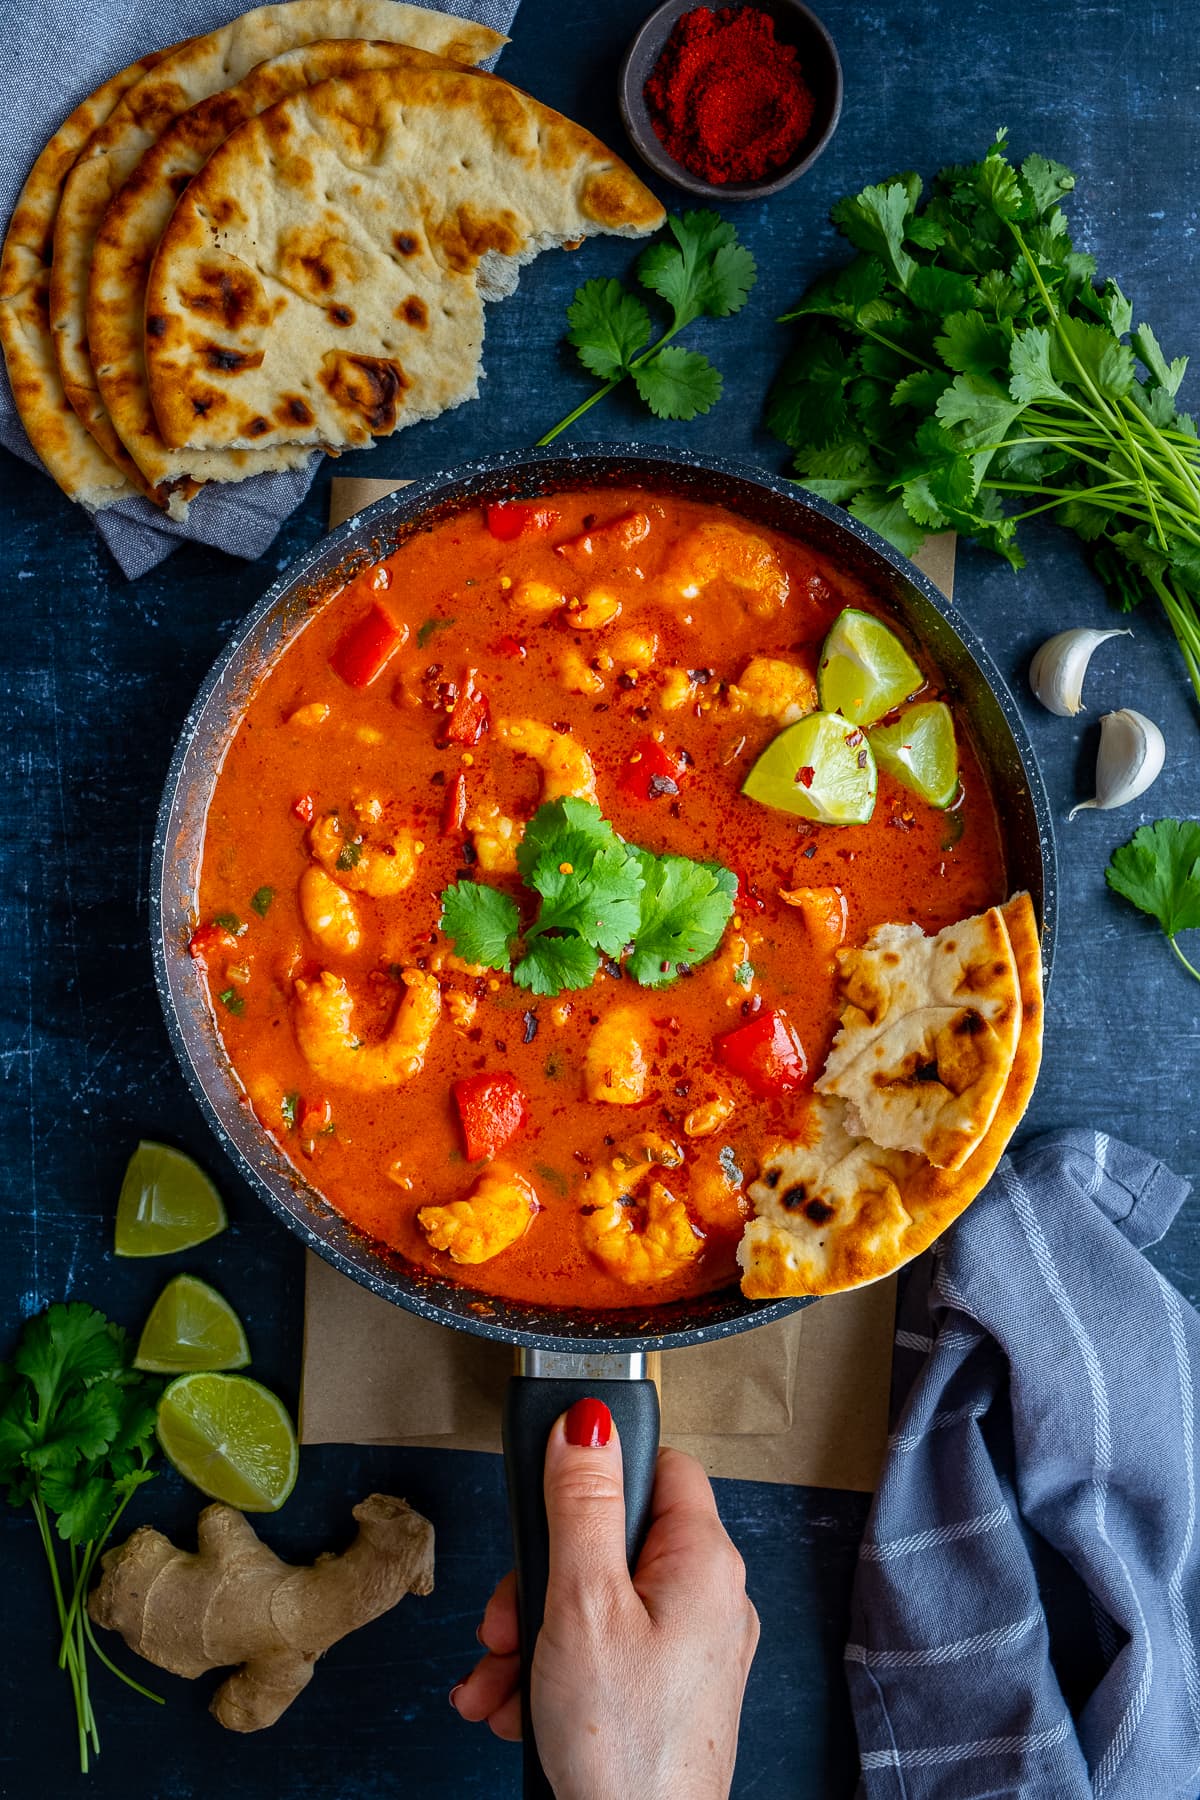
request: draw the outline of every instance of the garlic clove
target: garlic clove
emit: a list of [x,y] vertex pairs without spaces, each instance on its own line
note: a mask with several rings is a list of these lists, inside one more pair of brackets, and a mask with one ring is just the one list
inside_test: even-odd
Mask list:
[[1165,758],[1165,742],[1158,725],[1143,715],[1130,709],[1122,709],[1103,716],[1101,720],[1101,738],[1097,761],[1095,798],[1079,804],[1067,815],[1070,822],[1080,811],[1090,809],[1108,810],[1125,805],[1145,792],[1161,772]]
[[1089,661],[1100,643],[1119,635],[1134,635],[1129,628],[1102,630],[1076,628],[1059,633],[1047,640],[1034,655],[1030,668],[1030,684],[1035,695],[1046,708],[1058,716],[1072,717],[1082,710],[1082,685]]

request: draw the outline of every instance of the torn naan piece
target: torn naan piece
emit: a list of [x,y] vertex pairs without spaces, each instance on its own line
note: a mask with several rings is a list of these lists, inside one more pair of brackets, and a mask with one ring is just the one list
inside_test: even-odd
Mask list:
[[1020,980],[1009,935],[1001,910],[994,908],[927,937],[918,925],[885,924],[873,931],[864,946],[838,952],[839,982],[843,1003],[842,1022],[815,1090],[846,1101],[848,1129],[884,1148],[916,1152],[943,1169],[959,1169],[985,1135],[1007,1084],[1021,1027]]
[[264,448],[185,453],[163,443],[151,406],[144,350],[144,320],[147,282],[156,249],[184,187],[233,130],[288,95],[320,81],[380,68],[407,66],[454,67],[449,61],[404,44],[335,38],[302,45],[258,65],[244,79],[180,114],[145,154],[109,206],[95,241],[87,301],[88,346],[102,403],[122,443],[174,518],[184,518],[198,484],[212,480],[232,481],[296,466],[313,454],[310,446],[282,444]]
[[927,1248],[976,1198],[993,1174],[1032,1096],[1041,1062],[1043,1015],[1041,948],[1031,898],[1021,892],[1002,908],[1020,978],[1022,1027],[1004,1093],[981,1143],[957,1172],[937,1168],[916,1153],[883,1150],[850,1130],[844,1100],[814,1094],[796,1138],[776,1147],[747,1191],[756,1211],[738,1247],[743,1293],[752,1299],[831,1294],[885,1277]]
[[0,337],[15,405],[31,445],[64,493],[92,511],[137,494],[138,485],[99,448],[75,414],[63,388],[49,323],[49,297],[54,231],[64,184],[80,153],[125,96],[170,50],[140,60],[113,76],[77,106],[41,151],[18,197],[0,255]]
[[334,33],[353,38],[407,43],[460,63],[476,63],[501,47],[506,40],[490,28],[400,0],[288,0],[243,14],[224,27],[174,48],[124,94],[105,122],[90,137],[65,182],[56,220],[50,292],[50,325],[63,388],[69,402],[99,445],[136,486],[148,487],[107,416],[91,364],[87,336],[87,300],[94,241],[110,202],[143,156],[177,115],[240,79],[263,60]]
[[503,81],[463,71],[408,69],[380,71],[304,89],[236,130],[189,184],[162,238],[147,293],[146,356],[151,397],[161,435],[171,446],[213,450],[298,442],[334,449],[356,446],[474,398],[478,388],[484,327],[483,301],[512,292],[520,266],[545,249],[604,232],[640,237],[662,224],[663,208],[641,181],[591,134]]

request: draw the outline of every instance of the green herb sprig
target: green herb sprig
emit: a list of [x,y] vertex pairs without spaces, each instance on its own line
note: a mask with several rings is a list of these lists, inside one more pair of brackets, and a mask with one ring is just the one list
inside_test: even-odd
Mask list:
[[1113,890],[1158,921],[1175,956],[1190,975],[1200,982],[1200,972],[1178,947],[1177,933],[1187,930],[1200,930],[1200,821],[1163,820],[1138,828],[1130,842],[1112,852],[1105,879]]
[[798,477],[911,555],[929,530],[957,529],[1021,567],[1020,522],[1044,513],[1086,541],[1098,573],[1124,610],[1156,598],[1167,615],[1200,699],[1200,450],[1195,422],[1175,406],[1187,359],[1167,361],[1150,326],[1134,322],[1133,306],[1113,279],[1098,287],[1094,258],[1075,249],[1062,206],[1076,184],[1070,170],[1038,154],[1010,164],[1003,132],[978,163],[942,169],[924,206],[920,178],[907,173],[837,203],[833,220],[859,253],[853,263],[817,281],[788,316],[801,333],[768,401],[768,425],[794,449]]
[[69,1675],[75,1703],[80,1768],[87,1773],[90,1751],[99,1751],[99,1734],[89,1692],[88,1651],[134,1690],[159,1703],[161,1699],[115,1666],[96,1641],[85,1603],[100,1555],[135,1491],[150,1478],[158,1385],[132,1369],[132,1350],[125,1332],[86,1303],[56,1304],[27,1322],[9,1364],[0,1364],[0,1477],[11,1505],[32,1511],[48,1563],[60,1634],[59,1665]]
[[658,418],[686,421],[707,412],[719,401],[723,386],[722,374],[702,353],[673,343],[672,339],[701,316],[724,318],[741,311],[758,276],[753,256],[738,240],[733,226],[712,212],[698,211],[666,219],[670,237],[646,248],[634,269],[640,286],[664,300],[671,310],[671,321],[652,342],[654,327],[649,310],[639,295],[615,279],[593,279],[579,288],[568,310],[569,338],[586,370],[604,384],[538,441],[539,446],[550,442],[625,381],[630,379],[644,402]]
[[536,919],[523,927],[520,905],[512,895],[483,884],[463,880],[443,891],[440,925],[463,960],[510,973],[517,985],[543,997],[591,985],[605,957],[614,963],[628,952],[625,968],[642,987],[663,987],[714,952],[732,915],[737,889],[737,876],[721,865],[670,855],[659,856],[623,841],[593,803],[567,798],[542,805],[529,824],[517,852],[518,870],[526,887],[538,900]]

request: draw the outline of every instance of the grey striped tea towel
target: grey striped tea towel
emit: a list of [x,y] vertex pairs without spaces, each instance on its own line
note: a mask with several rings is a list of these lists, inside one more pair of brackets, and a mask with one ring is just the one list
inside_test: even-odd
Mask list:
[[1003,1163],[989,1187],[906,1284],[898,1318],[896,1388],[904,1397],[859,1557],[846,1659],[867,1800],[1194,1800],[1200,1789],[1200,1540],[1196,1528],[1197,1461],[1193,1388],[1200,1370],[1200,1318],[1140,1252],[1165,1233],[1189,1188],[1154,1158],[1098,1133],[1075,1131],[1046,1135]]

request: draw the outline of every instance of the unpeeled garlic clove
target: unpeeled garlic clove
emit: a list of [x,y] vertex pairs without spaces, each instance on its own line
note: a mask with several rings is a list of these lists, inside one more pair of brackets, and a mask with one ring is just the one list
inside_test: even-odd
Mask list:
[[1068,815],[1068,821],[1085,809],[1111,810],[1135,800],[1150,787],[1162,769],[1165,757],[1165,741],[1157,724],[1132,709],[1122,709],[1103,716],[1101,720],[1101,737],[1096,770],[1097,796],[1074,807]]
[[1063,717],[1075,716],[1082,708],[1082,686],[1087,667],[1092,655],[1101,643],[1118,635],[1133,635],[1129,628],[1102,630],[1078,628],[1058,633],[1045,642],[1034,655],[1030,668],[1030,684],[1035,695],[1049,711]]

